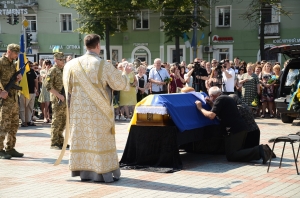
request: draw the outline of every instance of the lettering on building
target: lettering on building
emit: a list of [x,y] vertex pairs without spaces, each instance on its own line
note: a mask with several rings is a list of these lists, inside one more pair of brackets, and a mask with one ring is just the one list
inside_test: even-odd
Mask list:
[[8,44],[0,44],[0,47],[3,48],[7,48]]
[[137,46],[135,47],[140,46],[148,46],[148,43],[133,43],[133,46]]
[[0,9],[0,15],[11,15],[9,14],[14,15],[14,14],[17,15],[21,15],[19,14],[23,15],[28,14],[28,10],[26,9]]
[[28,14],[28,10],[26,9],[8,9],[8,5],[15,5],[15,2],[13,1],[2,1],[1,4],[3,4],[3,8],[5,9],[0,9],[0,15],[24,15]]
[[212,38],[212,42],[217,43],[234,43],[233,37],[221,37],[217,35],[214,35]]
[[52,49],[56,46],[59,46],[60,51],[62,49],[80,49],[80,46],[78,45],[65,45],[67,46],[59,45],[50,45],[49,49],[53,50]]
[[273,42],[275,44],[290,43],[300,43],[300,38],[293,38],[291,39],[274,39]]

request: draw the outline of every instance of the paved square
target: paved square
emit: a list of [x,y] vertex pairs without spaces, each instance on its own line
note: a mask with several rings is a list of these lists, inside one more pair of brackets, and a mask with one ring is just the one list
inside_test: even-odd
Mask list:
[[[267,174],[267,165],[262,165],[260,160],[249,163],[233,163],[226,160],[225,156],[219,155],[210,155],[183,153],[181,155],[184,168],[182,171],[171,173],[159,173],[131,170],[122,170],[122,175],[119,181],[111,184],[87,182],[81,182],[79,177],[72,178],[68,166],[68,158],[69,152],[67,151],[63,160],[59,166],[52,166],[59,155],[60,151],[50,149],[50,125],[39,121],[35,127],[20,128],[17,135],[17,150],[25,153],[24,158],[13,158],[10,160],[0,160],[0,197],[5,198],[28,197],[54,197],[58,198],[77,197],[194,197],[290,197],[300,198],[300,175],[297,175],[292,155],[291,145],[287,144],[284,156],[282,168],[278,168],[281,152],[283,144],[277,144],[275,150],[277,158],[272,161],[270,172]],[[269,138],[294,133],[299,131],[299,120],[295,120],[293,124],[284,124],[278,119],[256,119],[261,131],[261,143],[266,144]],[[128,122],[116,122],[116,137],[118,153],[120,160],[124,149],[128,134]],[[299,144],[295,144],[296,150]]]

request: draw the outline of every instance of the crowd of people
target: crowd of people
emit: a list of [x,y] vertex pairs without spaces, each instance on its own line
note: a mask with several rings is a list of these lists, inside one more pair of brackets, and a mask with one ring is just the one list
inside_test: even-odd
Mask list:
[[[38,119],[43,119],[43,123],[52,123],[52,109],[51,104],[50,93],[48,89],[47,91],[46,84],[47,80],[46,80],[50,70],[57,63],[52,63],[50,60],[40,59],[39,62],[34,62],[28,61],[28,64],[31,70],[27,72],[27,78],[28,86],[30,97],[29,99],[22,94],[19,95],[20,113],[20,118],[22,122],[20,127],[36,126],[34,122]],[[72,59],[72,55],[70,55],[62,59],[63,62],[66,62]]]
[[197,91],[201,91],[208,93],[208,89],[214,86],[219,87],[225,95],[235,94],[247,105],[252,109],[255,116],[264,118],[267,114],[269,118],[280,117],[280,115],[276,110],[274,100],[278,94],[279,85],[279,81],[282,70],[279,62],[271,63],[264,60],[255,62],[256,63],[242,61],[236,56],[233,61],[227,59],[218,61],[214,59],[210,62],[197,58],[191,64],[186,64],[184,60],[180,63],[162,63],[159,58],[155,59],[153,66],[149,68],[145,62],[138,65],[129,63],[124,58],[121,63],[117,63],[116,67],[122,71],[125,67],[129,67],[131,71],[128,75],[131,82],[131,92],[127,92],[115,93],[114,101],[115,107],[116,120],[130,120],[132,115],[134,105],[140,101],[149,94],[165,94],[178,93],[184,87],[192,87]]

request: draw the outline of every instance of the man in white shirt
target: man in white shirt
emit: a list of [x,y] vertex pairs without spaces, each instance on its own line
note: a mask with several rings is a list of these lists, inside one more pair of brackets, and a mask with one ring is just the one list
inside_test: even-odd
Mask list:
[[149,81],[151,82],[151,86],[152,94],[160,94],[167,93],[167,92],[166,88],[164,91],[164,85],[166,85],[166,82],[163,81],[167,78],[170,78],[170,76],[167,71],[167,70],[161,67],[161,59],[157,58],[154,61],[154,67],[150,70],[149,75]]
[[225,58],[224,63],[222,70],[222,73],[224,85],[222,86],[222,90],[224,94],[228,95],[230,94],[234,94],[235,75],[235,72],[231,67],[230,63],[228,59],[226,59]]

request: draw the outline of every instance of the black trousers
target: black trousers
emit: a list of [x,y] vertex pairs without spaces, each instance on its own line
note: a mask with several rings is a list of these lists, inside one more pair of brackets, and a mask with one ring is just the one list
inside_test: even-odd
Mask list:
[[161,91],[157,92],[152,91],[152,94],[166,94],[166,92],[165,91]]
[[226,95],[234,94],[234,92],[221,92]]
[[255,147],[243,149],[244,147],[245,141],[248,133],[246,131],[242,131],[234,134],[231,134],[225,137],[225,149],[226,157],[228,161],[243,162],[248,162],[254,160],[259,160],[261,157],[259,147],[259,145],[255,146]]

